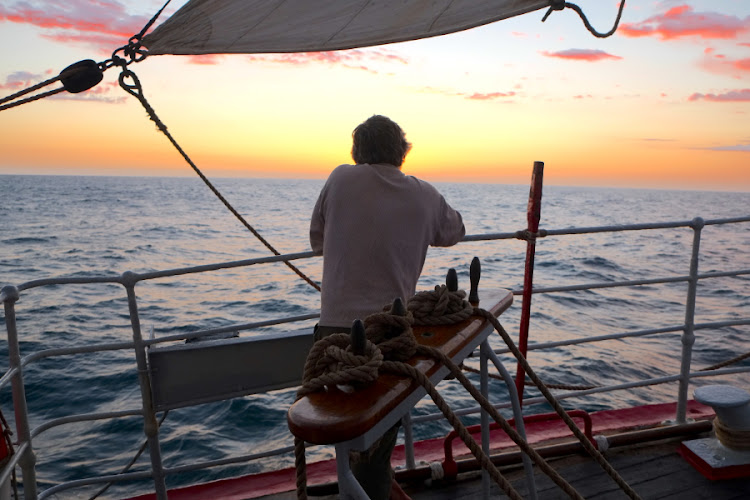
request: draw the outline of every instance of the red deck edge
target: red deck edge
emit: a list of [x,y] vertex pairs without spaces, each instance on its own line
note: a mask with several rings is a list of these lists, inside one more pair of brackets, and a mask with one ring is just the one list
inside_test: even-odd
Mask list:
[[725,480],[746,477],[750,477],[750,464],[745,464],[720,467],[714,467],[710,465],[702,458],[682,443],[679,449],[680,455],[699,472],[705,477],[710,480]]
[[[296,480],[294,468],[255,474],[169,490],[169,500],[199,500],[209,498],[213,500],[245,500],[294,490]],[[675,417],[677,403],[666,403],[633,407],[624,409],[599,411],[591,414],[594,433],[632,430],[652,427]],[[526,432],[530,444],[537,444],[549,440],[571,436],[571,432],[561,420],[526,424]],[[307,464],[308,484],[313,485],[337,481],[335,459]],[[443,437],[416,442],[414,446],[417,460],[427,462],[440,461],[444,458],[443,447]],[[690,400],[687,406],[687,417],[696,420],[712,419],[714,415],[712,408]],[[492,450],[499,450],[516,445],[501,431],[491,432]],[[404,446],[400,445],[393,450],[392,461],[394,466],[404,465]],[[469,453],[464,444],[457,441],[454,450],[454,456],[458,457]],[[155,500],[155,494],[151,493],[130,498],[125,500]]]

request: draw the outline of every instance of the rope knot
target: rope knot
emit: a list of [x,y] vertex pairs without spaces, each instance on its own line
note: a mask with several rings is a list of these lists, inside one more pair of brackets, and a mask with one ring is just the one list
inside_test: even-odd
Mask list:
[[308,356],[304,370],[302,387],[298,390],[297,399],[311,393],[326,390],[326,386],[359,384],[360,385],[373,383],[378,377],[378,370],[383,362],[383,354],[379,348],[371,342],[367,341],[365,345],[365,355],[356,355],[351,351],[350,335],[341,333],[328,336],[314,344]]
[[523,240],[531,242],[535,242],[537,238],[542,238],[546,237],[548,233],[547,230],[543,229],[538,230],[538,232],[532,232],[527,229],[521,230],[516,231],[515,235],[516,239]]
[[405,315],[400,315],[389,312],[374,313],[366,317],[364,321],[365,331],[368,341],[377,345],[386,360],[405,361],[413,356],[416,352],[417,344],[412,328],[414,321],[413,315],[407,311]]
[[446,285],[438,285],[431,291],[419,292],[408,301],[407,308],[414,316],[415,324],[422,325],[438,325],[455,324],[471,316],[473,308],[466,298],[466,292],[462,290],[450,291]]

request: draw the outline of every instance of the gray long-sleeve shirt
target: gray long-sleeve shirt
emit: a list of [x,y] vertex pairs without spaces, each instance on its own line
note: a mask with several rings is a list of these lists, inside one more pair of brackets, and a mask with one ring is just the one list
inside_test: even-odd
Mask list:
[[441,194],[429,183],[404,174],[395,166],[384,164],[339,165],[330,175],[320,194],[312,214],[310,229],[310,240],[313,251],[323,251],[323,271],[320,325],[349,328],[354,319],[362,319],[371,313],[378,312],[396,297],[407,300],[415,293],[416,285],[424,263],[428,246],[451,246],[463,238],[465,231],[461,215],[449,206]]

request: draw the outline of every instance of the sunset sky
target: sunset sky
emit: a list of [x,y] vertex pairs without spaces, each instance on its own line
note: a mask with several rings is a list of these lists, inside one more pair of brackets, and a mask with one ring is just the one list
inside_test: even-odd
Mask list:
[[[324,178],[335,165],[350,162],[351,129],[372,114],[386,114],[402,125],[414,146],[402,169],[427,180],[527,184],[534,160],[544,161],[546,185],[609,186],[750,191],[750,0],[659,1],[627,0],[619,31],[607,40],[591,36],[573,10],[554,13],[542,24],[543,10],[463,32],[424,40],[347,51],[283,55],[152,56],[131,66],[143,85],[145,96],[179,143],[208,177],[289,177]],[[151,122],[139,102],[117,86],[118,68],[111,68],[97,87],[83,94],[62,94],[0,112],[0,173],[194,176],[184,160]],[[0,0],[0,98],[57,75],[63,68],[82,59],[105,60],[144,26],[163,1]],[[619,0],[578,0],[596,29],[608,32],[616,16]],[[175,11],[185,0],[170,3],[167,14]]]

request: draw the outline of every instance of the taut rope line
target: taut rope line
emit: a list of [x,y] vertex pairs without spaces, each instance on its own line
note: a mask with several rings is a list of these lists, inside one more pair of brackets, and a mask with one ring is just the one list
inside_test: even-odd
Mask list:
[[640,497],[624,480],[610,464],[606,460],[601,453],[586,437],[580,430],[547,388],[534,372],[528,362],[515,345],[509,335],[502,326],[494,315],[489,312],[477,307],[473,309],[477,316],[483,317],[490,322],[501,336],[519,362],[522,366],[525,372],[534,383],[548,402],[555,410],[578,439],[589,454],[622,489],[631,499],[639,499]]
[[710,371],[718,369],[741,361],[750,357],[750,352],[744,354],[728,360],[709,366],[698,371]]
[[[0,104],[12,101],[30,92],[34,91],[61,79],[61,75],[58,76],[45,81],[28,88],[6,97],[0,100]],[[60,88],[30,97],[25,99],[1,106],[0,107],[0,111],[38,100],[67,90],[63,87]]]
[[[0,111],[56,94],[65,91],[76,93],[89,89],[101,81],[103,71],[114,65],[122,66],[122,71],[119,77],[119,83],[122,88],[140,101],[150,118],[169,140],[190,166],[233,215],[265,246],[275,255],[281,255],[261,234],[243,218],[206,177],[174,139],[143,95],[142,87],[135,73],[127,69],[127,65],[134,61],[139,61],[146,57],[140,46],[140,38],[156,17],[156,15],[146,26],[141,33],[132,37],[129,44],[117,50],[110,60],[100,63],[96,63],[91,60],[85,60],[70,66],[62,71],[59,75],[9,96],[0,100],[0,104],[11,101],[28,93],[60,80],[63,82],[63,87],[14,102],[0,106]],[[282,261],[301,278],[317,290],[321,290],[320,286],[313,281],[289,261]],[[116,55],[118,51],[123,51],[130,61]],[[133,84],[125,82],[128,78],[132,80]]]
[[[140,82],[135,74],[127,68],[123,68],[119,78],[119,82],[121,87],[130,94],[137,98],[141,103],[152,121],[156,124],[157,128],[167,137],[172,144],[196,173],[219,199],[251,233],[257,237],[275,256],[281,254],[247,222],[244,218],[223,196],[206,177],[180,146],[168,131],[166,126],[158,117],[144,96]],[[283,262],[300,277],[314,288],[319,291],[321,290],[320,286],[313,281],[289,261]],[[130,84],[125,81],[128,77],[134,82]]]
[[[639,499],[638,494],[625,482],[575,424],[536,375],[493,313],[468,305],[463,291],[450,292],[444,284],[429,292],[420,292],[409,301],[405,316],[385,312],[373,314],[365,319],[367,340],[364,355],[355,355],[352,351],[350,335],[336,334],[318,341],[311,350],[306,363],[302,386],[296,398],[324,389],[326,385],[347,383],[364,384],[374,381],[378,375],[378,370],[406,376],[420,383],[457,432],[476,459],[510,498],[521,498],[518,494],[492,463],[424,374],[404,361],[415,354],[426,356],[442,363],[518,446],[564,491],[572,498],[581,499],[580,494],[532,448],[473,385],[453,361],[437,349],[419,345],[413,335],[411,323],[447,324],[462,320],[474,315],[488,320],[503,338],[528,375],[588,452],[631,499]],[[297,494],[299,499],[306,499],[306,470],[304,441],[295,437],[295,462],[297,469]],[[431,304],[452,320],[443,322],[425,304]]]
[[[421,314],[430,309],[423,304],[433,303],[441,305],[442,309],[453,312],[445,316],[464,319],[472,314],[484,318],[490,322],[506,343],[523,368],[524,372],[528,375],[555,410],[579,440],[587,451],[622,489],[626,494],[635,499],[640,498],[636,492],[628,485],[580,430],[532,369],[528,362],[494,315],[487,311],[477,307],[472,308],[468,302],[463,300],[467,293],[461,290],[451,292],[446,285],[435,286],[434,292],[420,292],[410,299],[407,306],[410,312],[414,313],[416,324],[440,324],[439,320],[431,318],[431,314]],[[468,381],[457,365],[439,351],[435,351],[431,357],[436,357],[447,366],[451,367],[451,371],[482,406],[486,400]],[[504,428],[509,426],[506,421],[504,426],[497,418],[504,419],[487,401],[488,408],[484,409]],[[523,450],[525,442],[520,436],[518,441],[506,430],[509,435]],[[536,452],[524,450],[533,459]]]
[[[461,371],[460,367],[455,364],[452,360],[439,350],[424,346],[420,346],[417,353],[430,357],[439,361],[449,368],[451,373],[464,387],[479,404],[519,447],[525,453],[531,458],[547,476],[572,498],[581,499],[583,498],[556,470],[549,465],[507,421],[498,411],[476,388]],[[462,429],[454,426],[464,442],[468,445],[466,437],[461,436],[462,432],[469,432],[464,428]]]
[[[365,353],[359,357],[353,354],[349,334],[337,334],[324,338],[313,346],[306,362],[303,378],[303,385],[298,392],[297,399],[313,392],[324,390],[326,385],[348,383],[362,384],[374,381],[378,375],[378,370],[408,377],[416,381],[422,386],[455,429],[472,454],[493,479],[510,498],[517,499],[521,497],[483,451],[424,374],[410,365],[404,362],[416,353],[443,363],[468,391],[519,446],[556,484],[572,498],[583,499],[581,495],[531,447],[488,401],[476,389],[455,364],[439,350],[421,346],[416,342],[410,324],[452,324],[470,317],[476,310],[464,299],[466,295],[463,291],[450,292],[445,285],[435,287],[434,291],[419,293],[408,302],[408,310],[404,316],[384,312],[371,315],[365,319],[366,344]],[[299,499],[306,499],[306,469],[304,443],[301,439],[295,437],[295,462],[297,469],[297,495]],[[431,307],[443,314],[445,319],[441,321],[438,314],[432,314]]]
[[[26,94],[60,80],[63,80],[63,87],[36,95],[16,102],[0,106],[0,111],[12,108],[66,91],[73,93],[78,93],[89,89],[98,84],[102,79],[102,73],[107,69],[115,65],[124,67],[133,62],[141,62],[147,55],[147,51],[142,48],[140,43],[141,39],[162,13],[171,0],[168,0],[146,24],[138,34],[134,35],[129,39],[128,44],[115,50],[110,59],[97,63],[91,60],[80,61],[66,68],[57,76],[34,85],[4,98],[0,99],[0,104],[12,101]],[[127,59],[121,58],[116,54],[121,51]]]
[[[453,426],[457,429],[460,436],[477,460],[509,497],[515,500],[523,499],[482,450],[425,375],[401,360],[385,360],[380,348],[367,339],[365,354],[360,356],[352,354],[350,336],[346,334],[333,334],[315,343],[306,361],[302,385],[297,394],[297,400],[308,394],[322,390],[329,384],[368,383],[375,381],[378,375],[378,369],[412,378],[422,385]],[[399,335],[383,340],[384,347],[397,359],[408,359],[419,349],[410,327]],[[295,437],[295,464],[297,472],[297,497],[301,500],[306,499],[306,468],[304,440]],[[385,313],[379,313],[366,319],[369,337],[376,330],[375,336],[391,328],[394,323],[382,323]],[[412,345],[404,350],[395,346]],[[364,375],[361,367],[366,367]]]

